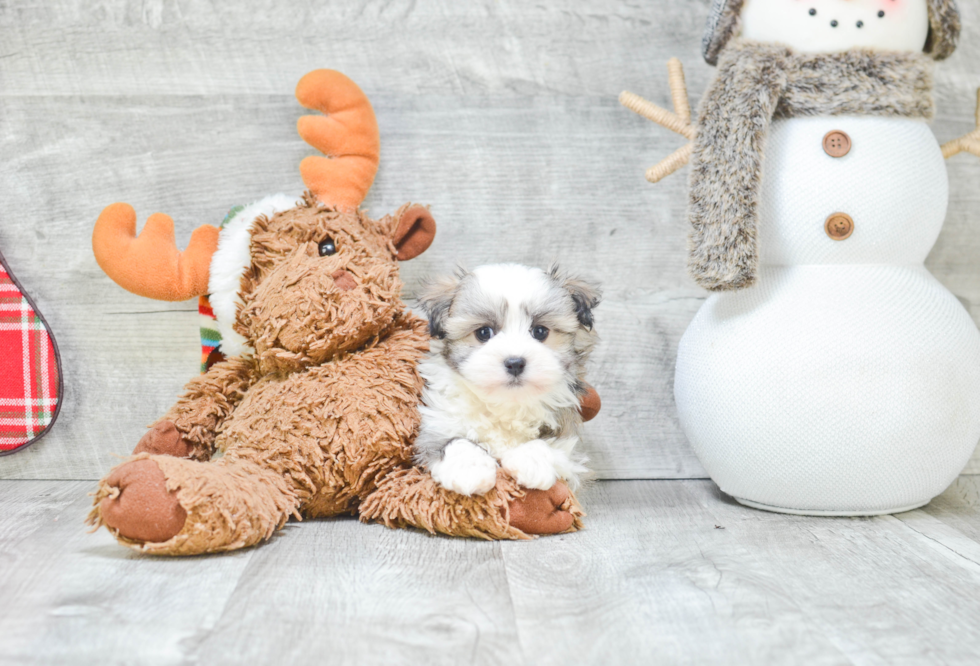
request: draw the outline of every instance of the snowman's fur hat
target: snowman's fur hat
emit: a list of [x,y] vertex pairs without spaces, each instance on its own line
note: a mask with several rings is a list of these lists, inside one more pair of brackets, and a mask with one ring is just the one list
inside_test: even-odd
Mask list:
[[[740,17],[745,0],[713,0],[702,41],[702,53],[707,63],[713,66],[717,64],[719,54],[739,31]],[[955,51],[961,28],[960,15],[955,0],[928,0],[930,23],[929,34],[924,51],[936,60],[946,59]]]

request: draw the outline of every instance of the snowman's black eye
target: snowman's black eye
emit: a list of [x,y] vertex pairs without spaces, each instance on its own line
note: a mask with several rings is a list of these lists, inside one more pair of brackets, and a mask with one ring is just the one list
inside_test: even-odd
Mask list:
[[485,326],[475,331],[475,335],[477,339],[481,342],[487,342],[494,336],[495,332],[493,328],[488,326]]
[[882,10],[877,13],[879,18],[883,18],[885,16],[885,12]]
[[335,242],[331,238],[327,238],[320,242],[318,247],[319,253],[321,257],[334,255],[337,251]]
[[811,16],[815,16],[817,15],[817,11],[815,8],[811,8],[809,11],[809,15]]
[[858,21],[856,25],[859,29],[864,27],[864,22],[862,21]]
[[835,28],[838,27],[839,23],[837,20],[832,20],[830,25]]

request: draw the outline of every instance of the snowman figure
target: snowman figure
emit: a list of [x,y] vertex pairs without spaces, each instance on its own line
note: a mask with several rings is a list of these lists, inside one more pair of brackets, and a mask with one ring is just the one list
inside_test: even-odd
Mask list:
[[952,54],[959,32],[959,13],[953,0],[715,0],[703,45],[704,58],[719,70],[701,103],[696,127],[692,123],[679,62],[670,62],[674,114],[626,92],[621,99],[627,107],[693,140],[647,174],[654,183],[690,161],[690,271],[697,282],[712,292],[680,341],[674,393],[682,426],[703,465],[722,490],[748,506],[781,512],[826,515],[869,515],[900,512],[921,506],[945,490],[962,470],[980,439],[980,332],[958,301],[922,265],[940,232],[948,205],[948,184],[944,158],[965,150],[980,156],[980,130],[941,148],[926,123],[934,116],[931,64]]

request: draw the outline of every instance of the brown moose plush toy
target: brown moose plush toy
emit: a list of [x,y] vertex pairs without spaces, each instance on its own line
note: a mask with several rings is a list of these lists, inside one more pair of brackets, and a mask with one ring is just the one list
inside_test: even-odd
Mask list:
[[207,225],[196,230],[186,251],[175,249],[172,219],[157,213],[135,237],[136,212],[125,203],[106,207],[96,225],[92,244],[101,267],[121,286],[147,297],[177,301],[210,293],[227,358],[187,384],[185,394],[142,438],[130,459],[113,469],[99,484],[89,522],[107,528],[124,544],[155,554],[188,555],[248,547],[267,539],[292,516],[309,518],[353,514],[394,527],[413,526],[449,535],[511,540],[576,529],[581,511],[562,482],[548,491],[526,491],[501,470],[495,487],[483,496],[465,497],[442,488],[412,463],[412,443],[419,427],[418,405],[423,386],[416,365],[428,349],[427,323],[410,313],[401,300],[398,262],[416,257],[431,245],[436,225],[427,208],[413,204],[375,221],[357,209],[373,180],[379,157],[379,133],[369,101],[352,81],[338,72],[319,70],[304,76],[295,91],[300,104],[327,114],[301,117],[298,130],[306,142],[331,157],[307,157],[300,169],[309,191],[299,200],[277,194],[240,210],[220,231]]

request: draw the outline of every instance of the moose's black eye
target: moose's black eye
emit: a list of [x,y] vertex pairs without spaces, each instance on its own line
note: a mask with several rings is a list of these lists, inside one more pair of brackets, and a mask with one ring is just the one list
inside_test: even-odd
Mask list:
[[475,335],[477,339],[481,342],[487,342],[494,336],[495,332],[493,328],[488,326],[485,326],[475,331]]
[[542,342],[546,340],[550,332],[548,328],[543,326],[539,326],[532,327],[531,332],[532,337],[537,340]]
[[335,254],[337,250],[335,242],[331,238],[327,238],[319,243],[319,254],[321,257],[326,256],[331,256]]

